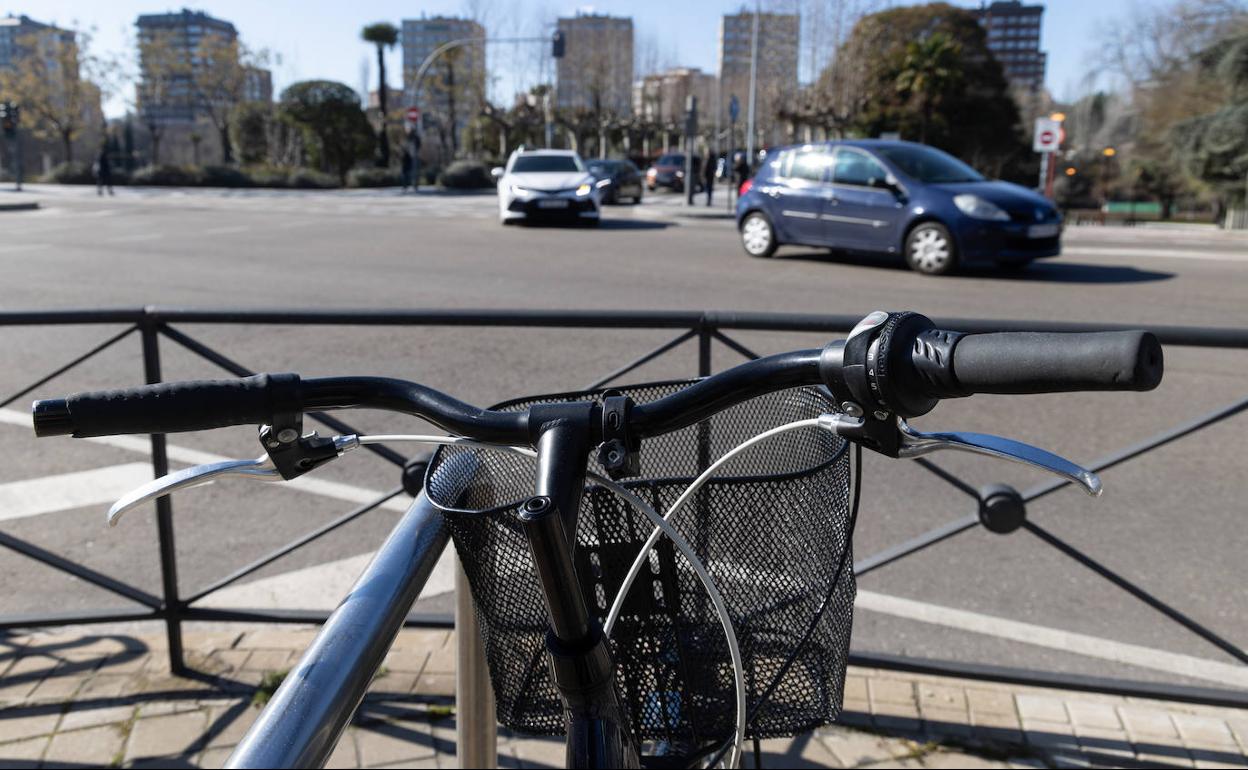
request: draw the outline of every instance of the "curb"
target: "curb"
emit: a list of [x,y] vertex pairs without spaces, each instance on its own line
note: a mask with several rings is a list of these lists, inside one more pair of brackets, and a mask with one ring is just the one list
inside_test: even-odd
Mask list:
[[0,211],[23,211],[36,210],[40,207],[38,201],[29,201],[31,202],[0,203]]

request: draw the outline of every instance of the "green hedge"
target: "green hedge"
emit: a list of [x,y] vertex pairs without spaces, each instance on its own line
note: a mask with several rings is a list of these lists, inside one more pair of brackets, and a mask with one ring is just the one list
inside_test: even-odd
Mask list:
[[495,185],[488,168],[481,161],[460,160],[454,162],[441,173],[438,178],[438,183],[442,186],[449,189],[481,189],[494,187]]
[[162,164],[155,166],[149,165],[137,169],[131,177],[131,184],[145,186],[200,186],[204,179],[204,170],[197,167],[189,166],[167,165]]
[[[53,167],[48,173],[41,176],[38,181],[48,183],[53,183],[79,185],[95,184],[95,177],[90,163],[78,162],[64,162]],[[116,174],[114,174],[114,182],[117,183]]]
[[375,168],[358,168],[350,171],[347,180],[347,186],[355,188],[372,188],[398,186],[402,184],[401,174],[393,169]]
[[305,189],[327,189],[340,187],[338,177],[315,170],[304,168],[293,169],[288,178],[287,186],[292,188]]

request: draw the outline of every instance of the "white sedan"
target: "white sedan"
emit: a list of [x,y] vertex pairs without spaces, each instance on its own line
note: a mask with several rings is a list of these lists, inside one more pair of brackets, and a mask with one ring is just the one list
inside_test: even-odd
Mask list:
[[505,224],[518,221],[559,218],[596,225],[600,217],[600,201],[595,179],[588,171],[577,153],[566,150],[519,150],[511,154],[506,168],[494,168],[493,174],[497,181],[500,221]]

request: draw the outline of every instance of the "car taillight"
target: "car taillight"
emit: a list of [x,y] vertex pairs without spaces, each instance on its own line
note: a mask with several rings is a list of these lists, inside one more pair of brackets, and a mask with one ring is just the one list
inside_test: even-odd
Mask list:
[[752,178],[750,179],[746,179],[741,185],[738,192],[738,196],[744,196],[751,189],[753,182]]

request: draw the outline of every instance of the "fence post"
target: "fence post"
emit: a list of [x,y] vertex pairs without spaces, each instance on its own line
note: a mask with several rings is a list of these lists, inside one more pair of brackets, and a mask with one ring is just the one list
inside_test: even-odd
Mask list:
[[[182,608],[178,593],[176,557],[171,500],[169,496],[162,496],[155,501],[156,509],[161,568],[163,607],[167,635],[170,672],[178,676],[185,673],[181,628],[181,614]],[[141,325],[143,357],[145,380],[148,385],[162,381],[159,347],[158,322],[146,316]],[[159,477],[169,473],[165,434],[151,434],[151,450],[154,475]]]
[[705,317],[699,322],[698,333],[698,377],[704,377],[709,376],[712,372],[711,350],[712,336],[712,329],[708,324]]
[[494,768],[498,767],[496,709],[483,644],[473,606],[470,587],[462,565],[456,556],[455,561],[455,624],[457,651],[456,688],[457,754],[460,768]]

